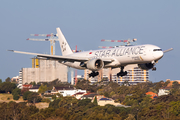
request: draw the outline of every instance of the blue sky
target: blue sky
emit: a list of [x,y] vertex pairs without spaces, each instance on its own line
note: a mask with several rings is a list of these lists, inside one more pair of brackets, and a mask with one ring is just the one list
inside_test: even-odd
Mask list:
[[[19,70],[22,68],[26,68],[31,67],[31,58],[34,56],[13,53],[5,50],[11,49],[31,52],[44,53],[50,53],[50,42],[43,42],[27,41],[26,39],[30,37],[30,34],[37,33],[56,33],[56,27],[60,27],[63,33],[73,50],[77,44],[79,50],[89,50],[98,49],[98,46],[102,46],[115,45],[111,43],[102,43],[100,39],[121,39],[136,38],[138,39],[137,44],[153,44],[158,46],[165,50],[172,47],[174,50],[165,54],[156,66],[158,71],[154,72],[150,71],[150,81],[156,82],[168,79],[175,80],[180,79],[179,69],[180,67],[179,62],[180,58],[179,54],[180,50],[180,33],[180,18],[179,14],[180,10],[180,0],[153,0],[149,1],[141,0],[99,0],[98,1],[92,0],[78,0],[74,1],[56,0],[51,1],[47,0],[33,0],[29,1],[19,0],[14,1],[2,0],[0,6],[0,18],[1,16],[0,25],[1,44],[0,51],[1,56],[0,69],[0,78],[4,81],[7,77],[11,77],[19,75]],[[56,54],[61,55],[59,43],[56,43]],[[78,72],[82,74],[82,71]]]

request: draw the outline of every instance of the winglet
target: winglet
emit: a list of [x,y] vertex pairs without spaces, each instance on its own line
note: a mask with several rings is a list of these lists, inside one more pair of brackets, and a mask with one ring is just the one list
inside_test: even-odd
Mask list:
[[9,51],[14,52],[14,50],[6,50]]
[[174,49],[173,48],[169,48],[171,49],[168,49],[162,52],[164,52],[165,53],[170,51]]

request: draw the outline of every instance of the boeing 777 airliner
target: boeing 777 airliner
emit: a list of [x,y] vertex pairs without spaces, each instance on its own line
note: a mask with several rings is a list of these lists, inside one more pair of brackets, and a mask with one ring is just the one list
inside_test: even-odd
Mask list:
[[92,71],[93,72],[89,74],[89,77],[93,77],[98,76],[99,72],[97,72],[103,68],[121,68],[120,72],[116,74],[118,77],[121,76],[127,75],[127,71],[124,71],[124,68],[130,65],[138,65],[138,67],[144,70],[150,70],[148,69],[156,70],[155,65],[163,56],[164,53],[169,51],[173,49],[172,48],[165,51],[163,51],[160,47],[153,45],[147,44],[143,45],[131,46],[117,47],[119,48],[104,49],[94,50],[81,52],[77,53],[73,53],[69,45],[61,31],[60,28],[56,28],[59,42],[62,53],[62,56],[54,55],[42,54],[26,52],[10,50],[11,51],[17,53],[28,54],[33,55],[37,55],[37,57],[41,57],[46,58],[49,60],[56,60],[62,64],[71,67],[78,69],[88,69]]

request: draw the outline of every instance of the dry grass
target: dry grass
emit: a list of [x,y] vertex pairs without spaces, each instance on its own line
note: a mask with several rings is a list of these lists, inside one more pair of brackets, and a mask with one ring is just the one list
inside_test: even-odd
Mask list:
[[20,102],[24,102],[23,98],[22,97],[21,95],[19,99],[20,100],[13,100],[13,95],[12,94],[8,94],[4,93],[5,94],[0,94],[0,102],[6,102],[13,101]]
[[[14,101],[18,103],[19,102],[24,102],[23,98],[22,97],[21,95],[19,99],[20,100],[13,100],[13,95],[11,94],[7,94],[3,93],[5,94],[0,94],[0,102],[7,102]],[[36,107],[40,109],[48,108],[49,107],[49,103],[41,102],[40,103],[36,103]],[[9,99],[8,100],[8,98],[9,98]]]
[[40,103],[36,103],[36,107],[40,109],[44,109],[49,107],[49,103],[41,102]]
[[0,99],[1,101],[5,101],[9,98],[8,102],[9,100],[12,101],[13,99],[13,98],[12,94],[0,94]]

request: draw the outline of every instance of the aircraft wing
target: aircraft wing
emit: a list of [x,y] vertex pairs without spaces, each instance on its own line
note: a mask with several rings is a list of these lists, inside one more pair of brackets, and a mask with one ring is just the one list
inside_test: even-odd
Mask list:
[[[47,58],[49,60],[53,60],[64,61],[75,62],[73,61],[81,62],[85,62],[93,58],[83,57],[76,57],[72,56],[74,57],[70,56],[63,56],[53,55],[43,54],[35,53],[27,52],[19,51],[11,50],[7,50],[15,53],[27,54],[30,55],[37,55],[35,56],[40,57]],[[104,59],[103,61],[107,63],[113,62],[113,60],[109,59]]]

